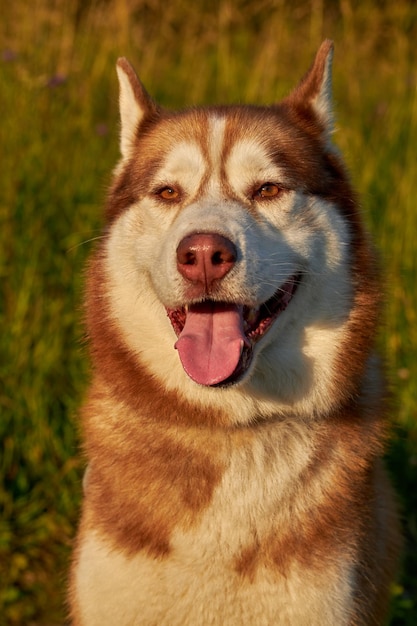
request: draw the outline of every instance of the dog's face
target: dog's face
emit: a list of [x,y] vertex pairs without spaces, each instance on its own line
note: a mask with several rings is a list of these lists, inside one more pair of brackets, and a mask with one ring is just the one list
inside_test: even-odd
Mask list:
[[332,47],[324,43],[309,74],[288,99],[273,107],[213,107],[173,113],[161,112],[149,98],[125,60],[119,61],[118,70],[121,87],[122,159],[116,171],[108,211],[111,222],[105,255],[112,315],[128,347],[150,371],[170,388],[179,390],[191,397],[221,403],[241,393],[287,407],[324,408],[334,398],[336,358],[347,332],[346,328],[354,296],[352,285],[352,242],[354,227],[348,217],[355,202],[338,156],[330,142],[331,122],[329,84]]

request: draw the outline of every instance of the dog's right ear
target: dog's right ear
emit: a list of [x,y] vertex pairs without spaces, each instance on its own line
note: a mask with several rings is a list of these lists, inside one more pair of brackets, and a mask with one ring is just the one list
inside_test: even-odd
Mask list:
[[321,45],[317,53],[314,61],[311,67],[300,83],[286,99],[287,102],[299,109],[310,108],[323,130],[324,134],[329,144],[333,130],[332,91],[332,76],[333,42],[330,40],[325,40]]
[[121,123],[120,148],[123,160],[130,157],[140,125],[149,118],[157,116],[159,111],[157,106],[148,94],[140,81],[131,65],[126,58],[123,57],[118,59],[116,68],[120,86],[119,103]]

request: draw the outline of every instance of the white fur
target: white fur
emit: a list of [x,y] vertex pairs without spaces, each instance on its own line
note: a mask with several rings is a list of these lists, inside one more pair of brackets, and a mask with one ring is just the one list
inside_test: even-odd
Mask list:
[[222,163],[222,159],[223,143],[226,119],[223,117],[212,116],[209,121],[209,129],[208,138],[210,163],[208,164],[210,168],[210,173],[209,190],[215,191],[218,190],[220,183],[220,170]]
[[332,74],[333,52],[333,48],[331,48],[328,53],[325,63],[324,72],[321,87],[318,93],[312,102],[312,104],[319,118],[326,129],[328,135],[328,139],[330,140],[330,136],[333,131],[334,124],[334,120],[332,102]]
[[225,165],[228,178],[234,189],[244,196],[247,189],[256,181],[273,182],[281,182],[283,179],[281,170],[276,165],[271,163],[264,149],[260,144],[256,137],[248,138],[238,141],[232,146],[229,157]]
[[[284,626],[349,626],[348,608],[352,600],[348,582],[351,573],[341,563],[339,569],[334,567],[334,586],[323,585],[319,577],[309,576],[299,567],[294,566],[289,577],[278,581],[266,571],[256,582],[242,581],[238,574],[225,567],[218,554],[208,560],[200,557],[181,560],[173,558],[165,563],[148,558],[142,554],[129,558],[112,550],[99,536],[91,534],[83,545],[78,574],[78,583],[80,602],[86,625],[93,626],[193,626],[201,625],[224,626],[270,626],[275,623]],[[94,580],[94,586],[90,587],[90,580]],[[330,594],[332,598],[331,607],[328,598]],[[199,583],[204,578],[204,587]]]
[[129,78],[123,69],[119,66],[116,67],[120,86],[119,99],[119,104],[121,123],[120,148],[123,160],[130,157],[136,131],[145,113],[137,101]]
[[156,180],[156,185],[163,185],[179,183],[189,194],[195,194],[199,189],[198,181],[201,181],[206,169],[206,164],[204,160],[201,148],[196,142],[190,141],[183,141],[174,145],[171,151],[169,152]]

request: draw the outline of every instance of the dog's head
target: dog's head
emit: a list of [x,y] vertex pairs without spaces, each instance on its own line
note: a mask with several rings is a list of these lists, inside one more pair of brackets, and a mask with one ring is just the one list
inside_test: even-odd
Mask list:
[[354,196],[339,155],[331,141],[332,126],[331,83],[332,43],[323,42],[312,66],[297,88],[281,103],[267,107],[247,106],[205,107],[176,112],[164,111],[151,100],[126,59],[120,59],[117,66],[120,85],[121,139],[121,161],[117,167],[108,205],[109,229],[105,252],[110,314],[128,348],[154,376],[165,381],[168,388],[185,389],[195,398],[207,388],[220,394],[218,387],[251,390],[252,395],[303,411],[328,406],[348,388],[353,376],[340,373],[362,371],[375,321],[362,294],[373,296],[369,253],[361,227]]

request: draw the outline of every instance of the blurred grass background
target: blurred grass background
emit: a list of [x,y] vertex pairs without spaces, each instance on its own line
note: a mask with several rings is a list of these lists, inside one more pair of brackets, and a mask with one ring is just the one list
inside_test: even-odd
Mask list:
[[80,309],[83,267],[93,241],[100,233],[102,201],[118,151],[117,82],[113,64],[121,54],[131,59],[151,94],[166,106],[220,102],[270,103],[287,94],[307,69],[323,37],[335,39],[335,97],[339,131],[334,138],[344,152],[354,180],[361,193],[365,216],[386,266],[387,304],[381,342],[393,391],[394,442],[387,458],[402,504],[407,544],[402,575],[393,589],[392,625],[417,625],[417,325],[416,321],[417,153],[417,4],[412,0],[195,0],[33,0],[1,1],[0,44],[0,281],[0,348],[0,625],[51,626],[65,623],[63,604],[67,566],[78,513],[82,465],[79,454],[76,413],[88,379],[88,367],[83,346]]

